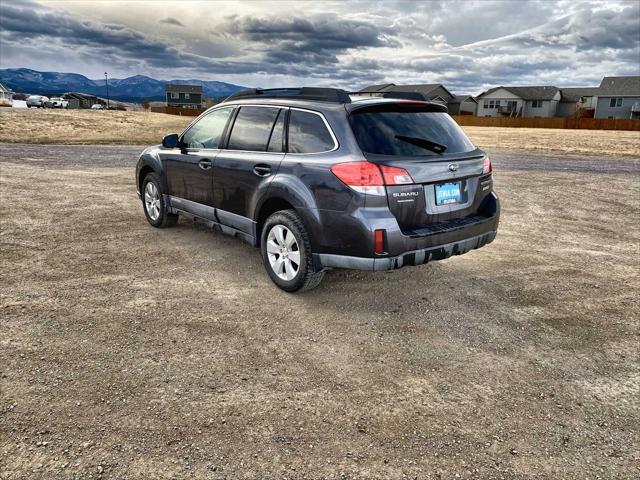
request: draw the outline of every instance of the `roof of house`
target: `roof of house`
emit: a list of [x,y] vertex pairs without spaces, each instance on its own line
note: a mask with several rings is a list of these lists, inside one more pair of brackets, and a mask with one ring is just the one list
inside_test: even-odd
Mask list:
[[11,92],[11,90],[3,84],[1,82],[0,84],[0,92],[4,92],[9,93]]
[[577,102],[583,97],[589,97],[598,95],[599,91],[599,87],[571,87],[567,88],[561,88],[561,101],[566,102]]
[[386,89],[390,87],[395,86],[395,84],[391,83],[385,83],[387,84],[382,84],[370,85],[360,90],[360,92],[379,92],[386,91]]
[[387,84],[371,85],[359,91],[364,92],[418,92],[424,94],[428,99],[433,91],[441,87],[453,98],[453,94],[442,84],[421,84],[399,85],[392,83]]
[[81,99],[90,100],[98,98],[98,97],[94,95],[77,92],[68,92],[63,95],[63,96],[67,98],[73,98],[81,100],[83,100]]
[[621,76],[619,77],[604,77],[599,87],[598,95],[601,96],[617,95],[622,96],[640,96],[640,76]]
[[464,95],[454,95],[453,99],[448,102],[454,104],[462,103],[469,100],[474,102],[477,103],[477,100],[471,95],[466,95],[462,94]]
[[203,90],[201,85],[188,85],[170,84],[165,85],[165,92],[170,93],[170,92],[191,93],[201,94]]
[[480,94],[477,98],[481,98],[486,95],[494,92],[500,89],[506,90],[524,100],[552,100],[559,90],[556,86],[501,86],[492,88]]

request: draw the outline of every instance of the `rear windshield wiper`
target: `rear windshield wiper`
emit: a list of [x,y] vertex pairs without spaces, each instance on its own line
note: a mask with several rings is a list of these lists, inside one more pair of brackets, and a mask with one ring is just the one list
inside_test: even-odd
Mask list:
[[407,136],[399,135],[395,135],[396,139],[406,142],[419,147],[424,148],[435,153],[442,154],[446,151],[447,147],[446,145],[439,144],[423,138]]

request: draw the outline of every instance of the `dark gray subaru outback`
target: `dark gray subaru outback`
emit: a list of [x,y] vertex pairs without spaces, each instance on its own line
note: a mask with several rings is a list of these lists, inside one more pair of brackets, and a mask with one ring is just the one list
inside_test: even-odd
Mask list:
[[180,214],[241,238],[260,248],[267,272],[277,287],[290,292],[317,287],[328,267],[383,271],[447,258],[484,246],[495,238],[499,220],[499,199],[493,191],[491,162],[486,154],[473,145],[442,105],[417,99],[362,96],[337,89],[300,88],[240,91],[202,114],[180,134],[166,135],[161,145],[145,149],[137,163],[136,182],[147,220],[155,227],[174,226]]

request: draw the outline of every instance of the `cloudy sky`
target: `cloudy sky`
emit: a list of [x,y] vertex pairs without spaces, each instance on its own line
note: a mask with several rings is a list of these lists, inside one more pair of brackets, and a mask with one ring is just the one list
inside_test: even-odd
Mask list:
[[504,84],[575,86],[598,85],[603,75],[640,75],[640,0],[584,1],[569,0],[547,1],[528,0],[510,1],[479,0],[421,1],[280,2],[166,1],[64,1],[2,0],[0,7],[0,68],[28,67],[38,70],[76,72],[98,79],[106,69],[113,78],[141,74],[161,79],[208,79],[259,87],[305,85],[361,87],[371,83],[443,83],[458,93],[478,93],[486,87]]

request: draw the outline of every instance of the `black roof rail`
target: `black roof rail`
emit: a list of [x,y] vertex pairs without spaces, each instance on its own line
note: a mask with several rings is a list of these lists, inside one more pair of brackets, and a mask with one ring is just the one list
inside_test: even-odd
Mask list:
[[350,92],[351,95],[366,94],[374,94],[377,96],[384,98],[390,98],[412,100],[429,101],[427,97],[423,94],[419,92],[411,92],[389,91],[385,92],[375,91],[360,91],[358,92]]
[[224,100],[225,102],[234,100],[256,98],[282,98],[306,100],[321,101],[336,103],[351,103],[349,95],[345,90],[332,88],[301,87],[295,88],[250,89],[242,90],[231,95]]

